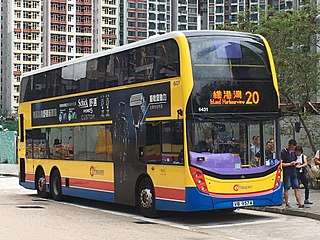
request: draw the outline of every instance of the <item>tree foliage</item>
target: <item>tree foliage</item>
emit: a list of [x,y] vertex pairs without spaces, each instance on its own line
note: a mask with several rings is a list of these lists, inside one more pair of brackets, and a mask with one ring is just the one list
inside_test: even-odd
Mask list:
[[315,103],[315,97],[319,88],[319,64],[320,56],[317,50],[320,34],[320,24],[315,21],[316,17],[320,15],[315,5],[305,5],[294,12],[286,11],[277,11],[270,9],[264,12],[260,12],[260,19],[258,24],[255,24],[250,21],[250,12],[246,11],[238,20],[238,26],[226,26],[225,29],[242,31],[255,33],[264,36],[268,41],[272,50],[278,76],[281,101],[282,105],[287,106],[282,109],[285,114],[296,114],[306,132],[308,139],[313,151],[316,150],[314,143],[315,138],[307,125],[306,120],[308,110],[314,114],[320,114],[320,112]]

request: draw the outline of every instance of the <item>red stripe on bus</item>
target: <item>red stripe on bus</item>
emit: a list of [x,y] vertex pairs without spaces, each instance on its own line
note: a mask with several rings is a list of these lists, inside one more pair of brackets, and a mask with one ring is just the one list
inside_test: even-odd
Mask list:
[[25,179],[26,181],[30,181],[34,182],[35,181],[34,176],[34,174],[25,174]]
[[218,198],[234,198],[249,197],[253,197],[260,196],[272,193],[274,191],[272,190],[267,190],[258,192],[251,193],[235,194],[224,194],[214,193],[210,193],[210,196]]
[[95,180],[84,179],[80,179],[70,178],[69,181],[69,187],[74,187],[90,189],[105,191],[109,191],[114,192],[114,182],[110,182]]
[[164,187],[157,187],[156,185],[155,190],[156,199],[157,198],[161,198],[173,200],[185,201],[185,189],[180,189]]

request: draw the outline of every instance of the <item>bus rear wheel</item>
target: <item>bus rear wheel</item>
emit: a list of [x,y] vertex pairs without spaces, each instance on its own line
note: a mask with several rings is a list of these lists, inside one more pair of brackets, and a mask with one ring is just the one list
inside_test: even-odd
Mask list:
[[62,192],[61,177],[59,171],[55,170],[52,174],[51,176],[50,183],[50,187],[51,195],[54,200],[58,201],[62,200]]
[[155,193],[153,185],[150,179],[149,178],[145,178],[140,182],[137,194],[137,206],[139,211],[143,216],[151,218],[156,217],[157,211],[156,213],[155,206]]
[[46,191],[46,178],[43,170],[39,170],[39,171],[36,175],[36,188],[38,196],[43,197],[41,198],[45,198],[48,197],[48,193]]

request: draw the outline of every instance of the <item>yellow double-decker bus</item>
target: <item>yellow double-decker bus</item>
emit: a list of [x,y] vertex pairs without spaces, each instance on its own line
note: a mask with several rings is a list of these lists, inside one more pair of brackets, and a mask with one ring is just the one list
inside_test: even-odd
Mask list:
[[136,206],[144,216],[154,217],[158,210],[189,211],[228,209],[250,206],[281,205],[282,201],[282,190],[281,167],[278,156],[279,143],[279,96],[274,64],[268,43],[263,37],[251,34],[223,31],[187,31],[173,32],[56,65],[47,67],[25,74],[21,82],[19,113],[19,159],[20,185],[30,189],[36,189],[41,197],[51,196],[56,201],[67,195]]

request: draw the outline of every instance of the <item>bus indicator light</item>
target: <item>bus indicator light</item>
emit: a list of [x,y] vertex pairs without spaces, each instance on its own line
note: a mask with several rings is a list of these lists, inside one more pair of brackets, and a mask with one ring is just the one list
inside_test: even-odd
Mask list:
[[276,172],[275,182],[274,185],[273,189],[275,189],[279,187],[281,180],[281,171],[282,173],[281,163],[278,167],[278,168]]
[[209,192],[207,188],[206,182],[205,181],[204,176],[201,170],[198,169],[193,167],[190,167],[190,171],[193,179],[196,185],[197,189],[203,193],[204,193],[208,194]]

